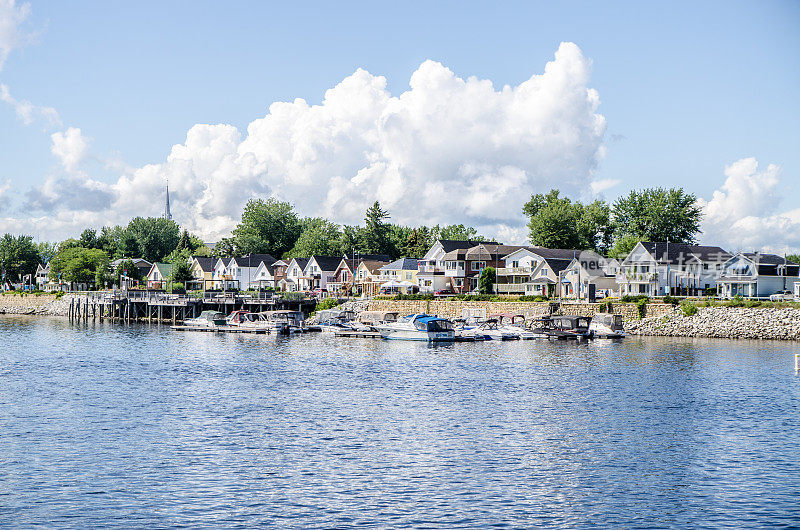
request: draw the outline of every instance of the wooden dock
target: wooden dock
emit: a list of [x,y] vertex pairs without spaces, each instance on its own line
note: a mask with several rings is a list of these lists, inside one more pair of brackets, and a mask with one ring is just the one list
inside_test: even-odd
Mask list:
[[370,338],[381,338],[381,334],[379,332],[367,331],[350,331],[345,330],[333,332],[336,337],[347,337]]
[[195,326],[175,325],[170,328],[175,331],[192,331],[218,333],[237,333],[260,334],[272,334],[275,330],[268,329],[246,328],[235,326],[219,326],[209,327]]

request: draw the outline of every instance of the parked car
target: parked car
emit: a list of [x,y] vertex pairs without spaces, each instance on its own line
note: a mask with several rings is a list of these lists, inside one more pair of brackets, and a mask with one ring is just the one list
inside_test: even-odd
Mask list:
[[781,290],[769,296],[770,301],[794,301],[794,295],[790,291],[786,290]]
[[443,297],[454,296],[455,294],[452,290],[448,289],[442,289],[434,292],[434,296],[439,297]]

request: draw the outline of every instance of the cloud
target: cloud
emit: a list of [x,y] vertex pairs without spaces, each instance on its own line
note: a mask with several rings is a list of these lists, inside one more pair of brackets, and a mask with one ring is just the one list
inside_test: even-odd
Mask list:
[[595,195],[597,195],[620,184],[622,181],[619,179],[600,179],[602,180],[593,181],[589,183],[591,191]]
[[[106,217],[97,217],[99,224],[134,215],[157,215],[163,210],[163,186],[168,178],[174,215],[181,223],[210,240],[227,234],[236,225],[243,207],[249,198],[272,196],[293,202],[301,215],[325,216],[340,223],[361,223],[366,208],[377,199],[392,214],[392,221],[409,224],[466,223],[486,230],[487,235],[515,234],[525,221],[520,209],[531,194],[555,187],[572,196],[587,195],[594,171],[604,151],[605,118],[598,113],[599,94],[588,86],[592,64],[574,43],[562,43],[543,72],[516,86],[495,87],[491,81],[474,77],[462,78],[438,62],[425,60],[411,76],[408,89],[395,97],[386,90],[387,79],[359,69],[326,92],[321,103],[314,106],[301,99],[273,103],[265,116],[250,123],[245,134],[229,124],[197,124],[188,131],[185,143],[173,146],[165,162],[127,170],[106,191],[114,197]],[[59,187],[52,183],[49,190],[58,193]]]
[[32,37],[21,29],[31,13],[30,5],[28,2],[17,5],[15,0],[0,0],[0,71],[3,68],[5,61],[12,50],[25,44]]
[[702,239],[706,243],[719,245],[731,251],[746,251],[761,250],[780,253],[800,250],[800,209],[780,213],[780,180],[781,168],[773,163],[764,168],[760,168],[756,158],[742,158],[724,168],[726,179],[721,188],[715,191],[710,200],[699,199],[698,204],[703,208]]
[[88,153],[88,149],[90,140],[82,135],[81,129],[73,127],[69,127],[65,132],[57,132],[51,135],[52,142],[51,151],[60,161],[64,168],[69,172],[73,172],[76,168],[84,159]]
[[10,202],[10,196],[11,184],[9,179],[4,179],[6,180],[0,181],[0,210],[4,210],[8,206]]
[[0,101],[7,103],[13,107],[17,116],[25,125],[29,125],[38,120],[42,120],[47,126],[52,127],[62,125],[57,111],[53,107],[37,106],[26,100],[18,100],[12,96],[7,85],[0,83]]

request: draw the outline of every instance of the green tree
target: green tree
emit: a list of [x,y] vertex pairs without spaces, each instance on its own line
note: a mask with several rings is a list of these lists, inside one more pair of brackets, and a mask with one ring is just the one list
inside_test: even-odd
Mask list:
[[184,229],[181,234],[179,241],[176,248],[179,250],[191,250],[191,243],[189,234],[188,230]]
[[361,234],[361,244],[359,250],[366,254],[378,254],[389,253],[390,248],[389,229],[389,225],[385,222],[389,217],[388,212],[382,209],[377,200],[373,205],[367,209],[365,216],[365,226]]
[[620,259],[624,259],[642,238],[629,234],[628,235],[624,235],[618,238],[608,252],[609,257]]
[[424,226],[412,229],[402,246],[402,253],[407,257],[415,257],[419,258],[424,256],[431,244],[429,240],[429,229]]
[[172,265],[171,280],[174,282],[185,283],[193,280],[189,260],[191,256],[191,251],[187,248],[183,249],[178,249],[170,255],[169,261]]
[[611,222],[610,211],[610,207],[605,201],[597,200],[589,204],[585,205],[577,204],[580,215],[579,215],[577,228],[580,241],[578,249],[591,249],[604,254],[609,250],[613,243],[614,230]]
[[340,246],[340,253],[350,255],[355,251],[361,250],[361,236],[362,230],[359,226],[345,225],[341,229]]
[[469,240],[476,241],[486,241],[487,239],[483,236],[479,235],[476,229],[472,227],[468,227],[462,224],[454,224],[452,225],[441,226],[437,225],[430,230],[431,236],[430,244],[438,240],[452,240],[465,241]]
[[180,237],[180,228],[174,221],[162,218],[149,217],[149,218],[136,217],[130,221],[126,229],[127,233],[135,239],[137,248],[140,256],[133,256],[129,253],[130,257],[141,257],[151,262],[156,262],[160,261],[177,247]]
[[143,280],[143,276],[130,258],[127,258],[118,264],[109,283],[118,283],[123,275],[129,278],[140,281]]
[[695,195],[686,193],[680,188],[651,188],[639,191],[631,191],[629,195],[620,198],[614,203],[611,213],[616,235],[619,238],[625,235],[632,235],[647,241],[668,241],[691,244],[695,242],[700,229],[702,214]]
[[307,218],[302,221],[303,229],[293,248],[285,254],[285,257],[298,257],[307,258],[313,255],[320,255],[335,256],[340,254],[341,244],[341,232],[340,227],[336,224],[321,218]]
[[36,245],[31,236],[5,234],[0,241],[0,272],[6,280],[13,282],[19,282],[27,275],[34,274],[40,262],[40,256]]
[[494,285],[496,282],[496,271],[494,267],[485,267],[481,272],[478,281],[478,287],[481,294],[494,294]]
[[252,199],[248,202],[243,211],[241,221],[233,231],[233,238],[238,252],[245,254],[250,253],[266,253],[276,256],[281,256],[293,247],[301,232],[300,222],[290,203],[282,202],[270,198],[266,200],[260,199]]
[[610,219],[610,208],[604,201],[598,200],[586,205],[560,196],[559,190],[554,189],[545,194],[536,194],[523,206],[523,211],[529,218],[529,238],[532,244],[550,248],[556,248],[605,251],[609,248],[613,240],[613,229]]
[[796,254],[788,254],[790,255],[786,255],[786,259],[790,262],[792,262],[796,264],[800,264],[800,255]]
[[215,244],[212,252],[212,256],[216,258],[228,258],[233,257],[237,250],[236,247],[235,242],[233,238],[221,238],[220,241]]
[[95,248],[101,248],[98,244],[98,240],[97,231],[93,229],[87,228],[81,234],[78,240],[80,246],[84,248],[90,249]]
[[51,242],[40,242],[36,244],[36,248],[39,255],[39,259],[42,264],[47,264],[55,255],[58,249],[58,244]]
[[101,249],[88,249],[80,247],[72,247],[59,251],[52,261],[50,275],[51,279],[58,281],[60,273],[61,281],[69,283],[92,283],[98,276],[98,271],[106,272],[108,268],[108,256]]

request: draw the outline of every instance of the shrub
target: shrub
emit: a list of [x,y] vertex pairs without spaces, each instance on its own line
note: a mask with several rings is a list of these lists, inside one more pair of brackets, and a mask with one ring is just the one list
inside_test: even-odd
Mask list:
[[636,303],[638,314],[640,319],[645,317],[646,313],[646,308],[649,298],[645,296],[645,297],[637,300]]
[[335,298],[326,298],[317,304],[316,311],[327,310],[340,305],[340,301]]
[[734,298],[727,302],[725,304],[726,307],[744,307],[744,300],[742,296],[737,294]]
[[681,299],[677,297],[674,297],[670,295],[665,295],[662,300],[664,304],[669,304],[675,306],[679,305],[681,303]]
[[174,282],[172,285],[172,291],[170,291],[174,294],[183,294],[186,292],[184,284],[180,282]]
[[620,301],[624,303],[637,303],[644,300],[646,304],[649,300],[649,297],[646,295],[640,294],[642,295],[625,295],[621,297]]
[[519,297],[519,301],[530,302],[543,302],[548,301],[548,298],[544,296],[540,295],[531,296],[529,295],[524,295]]
[[58,291],[55,296],[55,297],[57,300],[62,298],[65,294],[65,292],[63,291]]
[[683,300],[680,304],[684,315],[688,317],[695,315],[698,311],[698,309],[694,302],[687,300]]
[[760,307],[762,304],[762,302],[757,300],[746,300],[744,306],[747,308],[751,308]]
[[608,313],[612,313],[613,309],[612,302],[608,301],[605,301],[599,304],[599,311],[601,312]]

